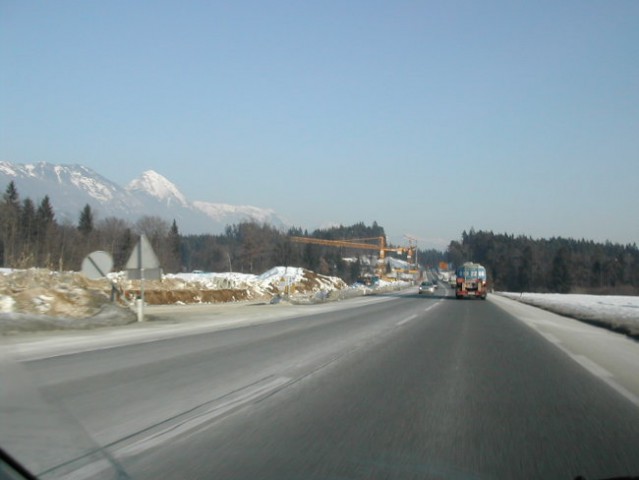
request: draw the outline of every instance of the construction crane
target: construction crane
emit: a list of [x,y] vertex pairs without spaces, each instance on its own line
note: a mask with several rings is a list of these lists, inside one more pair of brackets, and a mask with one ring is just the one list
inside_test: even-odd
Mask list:
[[[387,252],[406,253],[409,260],[414,254],[415,250],[415,246],[403,247],[386,247],[386,239],[384,236],[347,240],[329,240],[310,237],[291,236],[290,239],[294,242],[299,243],[310,244],[357,249],[377,250],[379,254],[379,263],[383,265],[385,258]],[[374,239],[375,243],[365,243]],[[378,269],[381,271],[383,266]]]
[[[407,270],[410,273],[415,274],[419,273],[419,268],[417,256],[417,244],[418,238],[407,234],[403,236],[409,241],[409,247],[410,251],[414,252],[414,256],[411,256],[414,260],[414,264],[415,268]],[[410,252],[408,258],[410,264],[410,258],[411,258]]]

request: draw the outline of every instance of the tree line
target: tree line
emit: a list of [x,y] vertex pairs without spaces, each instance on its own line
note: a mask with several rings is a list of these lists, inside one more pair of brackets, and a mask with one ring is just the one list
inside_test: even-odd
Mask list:
[[[113,258],[115,271],[123,270],[140,234],[146,234],[165,273],[199,270],[217,272],[227,271],[260,274],[276,265],[303,267],[326,275],[337,276],[348,282],[356,281],[366,268],[357,253],[347,249],[294,243],[290,240],[291,235],[331,239],[385,237],[384,229],[375,222],[370,226],[359,223],[308,232],[299,228],[282,231],[272,226],[249,221],[227,226],[222,234],[181,235],[175,220],[170,224],[161,218],[153,216],[143,216],[134,224],[111,216],[98,221],[88,203],[79,213],[77,225],[68,221],[58,222],[48,195],[37,205],[29,198],[21,199],[14,182],[10,182],[0,202],[0,266],[12,268],[47,268],[53,270],[80,270],[83,259],[92,251],[101,250],[110,253]],[[344,260],[350,256],[352,261]]]
[[330,240],[339,239],[369,238],[385,236],[384,229],[374,221],[372,226],[367,226],[362,222],[349,226],[341,226],[315,230],[311,232],[296,227],[283,231],[267,224],[260,224],[253,222],[243,222],[239,224],[227,226],[223,234],[215,235],[211,234],[189,235],[181,237],[181,257],[185,270],[190,271],[196,269],[207,271],[234,271],[246,273],[261,273],[275,266],[289,266],[302,267],[324,275],[338,276],[348,283],[356,281],[367,269],[362,252],[357,252],[345,247],[339,248],[310,244],[293,243],[291,236],[311,237]]
[[512,291],[611,294],[639,294],[639,250],[636,244],[624,245],[554,237],[549,239],[535,239],[525,236],[516,236],[472,229],[468,232],[463,232],[461,241],[452,241],[447,249],[448,260],[458,265],[465,261],[473,261],[483,264],[487,269],[489,279],[496,290]]
[[[312,237],[329,240],[359,239],[385,236],[384,228],[375,222],[369,226],[361,222],[348,226],[339,226],[311,231],[294,228],[284,231],[267,224],[247,222],[227,226],[222,234],[181,235],[175,220],[171,223],[154,216],[143,216],[134,224],[112,216],[97,221],[90,206],[86,205],[78,214],[77,224],[68,221],[58,222],[48,195],[37,203],[29,198],[21,199],[14,183],[10,181],[0,203],[0,266],[14,268],[47,268],[53,270],[80,270],[83,258],[94,250],[103,250],[113,255],[115,271],[123,270],[140,234],[145,234],[153,247],[165,273],[199,270],[217,272],[227,271],[259,274],[275,266],[290,266],[303,267],[325,275],[338,276],[349,284],[369,272],[377,254],[374,250],[364,251],[292,242],[291,236]],[[418,250],[417,255],[420,265],[427,268],[437,266],[441,260],[459,265],[467,260],[485,264],[492,286],[498,290],[511,291],[639,294],[639,250],[636,245],[626,245],[560,238],[540,239],[471,229],[462,233],[461,241],[452,241],[445,252],[437,250]]]
[[0,203],[0,265],[7,268],[45,268],[58,271],[67,270],[80,271],[83,258],[94,250],[103,250],[111,254],[114,260],[114,269],[118,271],[123,269],[140,235],[145,234],[149,239],[161,263],[167,271],[178,271],[180,267],[180,236],[176,223],[170,224],[161,218],[152,216],[141,217],[135,224],[111,216],[96,222],[92,208],[87,204],[79,213],[77,225],[68,221],[58,222],[55,216],[53,207],[47,195],[37,204],[30,198],[21,199],[18,191],[13,181],[8,185]]

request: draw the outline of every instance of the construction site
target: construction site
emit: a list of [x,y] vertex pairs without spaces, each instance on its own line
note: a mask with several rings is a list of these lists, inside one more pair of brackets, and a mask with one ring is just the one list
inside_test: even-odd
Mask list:
[[[408,241],[408,246],[388,246],[385,236],[343,240],[322,239],[313,237],[291,236],[291,241],[302,244],[311,244],[338,248],[344,251],[344,261],[359,261],[365,268],[358,282],[370,285],[381,279],[388,281],[398,280],[407,281],[416,281],[420,279],[422,274],[417,261],[417,253],[416,238],[405,236]],[[359,256],[354,257],[346,255],[346,253],[359,254]]]

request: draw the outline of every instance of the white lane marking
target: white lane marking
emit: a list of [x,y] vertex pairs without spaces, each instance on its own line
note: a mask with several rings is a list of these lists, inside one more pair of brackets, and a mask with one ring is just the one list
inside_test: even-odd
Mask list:
[[[34,356],[26,358],[21,358],[20,361],[26,363],[61,357],[76,355],[80,354],[120,348],[164,341],[165,340],[170,340],[170,337],[155,337],[149,339],[139,340],[134,343],[126,342],[115,344],[96,346],[89,346],[73,350],[69,350],[55,353],[45,354],[38,356]],[[21,348],[21,353],[27,349]]]
[[435,303],[429,306],[424,309],[424,312],[426,312],[434,308],[440,304],[443,300],[442,298]]
[[201,425],[214,419],[234,409],[273,391],[291,381],[290,377],[277,377],[265,383],[253,386],[242,391],[239,395],[235,395],[225,401],[216,404],[205,411],[193,417],[185,419],[180,423],[167,426],[161,430],[153,433],[146,437],[136,441],[133,443],[116,449],[116,457],[135,455],[164,443],[186,432],[194,430]]
[[603,378],[612,378],[614,375],[599,365],[588,358],[582,355],[569,353],[570,356],[578,363],[595,376]]
[[616,380],[614,374],[610,372],[585,356],[571,352],[556,336],[550,333],[542,331],[539,326],[548,326],[559,327],[564,331],[583,331],[585,328],[566,328],[553,322],[530,316],[526,313],[537,308],[527,305],[518,304],[515,300],[510,300],[503,297],[492,295],[489,299],[497,304],[505,311],[531,328],[544,337],[590,373],[599,378],[609,386],[636,406],[639,407],[639,396],[626,388]]
[[582,355],[574,354],[569,353],[564,349],[569,356],[583,367],[588,370],[588,371],[602,380],[608,385],[635,405],[639,407],[639,397],[624,387],[615,380],[614,375],[593,361]]
[[44,474],[41,478],[56,478],[70,480],[79,480],[96,477],[103,472],[109,472],[110,474],[114,474],[115,466],[106,460],[98,460],[71,471],[63,471]]
[[[119,458],[135,455],[165,443],[187,432],[195,433],[208,426],[202,425],[207,422],[249,402],[274,391],[292,380],[288,377],[276,377],[248,387],[201,412],[194,414],[176,423],[170,424],[150,433],[146,437],[135,440],[130,444],[118,447],[107,447],[114,457]],[[114,465],[104,458],[77,466],[72,464],[58,467],[45,474],[42,478],[79,479],[93,477],[105,471],[113,471]],[[78,459],[79,462],[86,461],[88,459]]]
[[554,335],[550,333],[539,331],[537,332],[542,335],[545,338],[552,343],[557,345],[561,343],[561,341]]
[[[418,317],[418,314],[413,314],[408,317],[396,323],[397,327],[405,324]],[[433,304],[425,308],[423,311],[426,312],[432,309],[442,302],[441,298],[440,300]]]
[[[127,346],[161,341],[236,328],[279,322],[297,317],[305,317],[323,311],[347,310],[370,304],[392,301],[396,297],[364,296],[360,298],[354,297],[350,302],[338,302],[314,305],[305,305],[300,308],[286,307],[286,311],[271,312],[268,317],[252,315],[237,315],[232,310],[224,313],[224,321],[217,316],[221,312],[210,305],[195,305],[196,308],[202,307],[202,311],[194,313],[192,309],[187,309],[184,315],[194,318],[205,318],[210,315],[210,320],[194,320],[192,325],[187,321],[175,324],[146,325],[138,328],[133,324],[125,326],[123,330],[78,335],[71,332],[67,335],[41,341],[15,343],[19,362],[26,362]],[[177,309],[171,314],[179,317],[185,305]],[[151,309],[151,313],[164,310],[160,307]],[[5,346],[0,344],[0,355]],[[148,340],[149,333],[156,335]]]
[[416,318],[417,318],[417,314],[414,314],[402,320],[395,325],[399,326],[403,325]]
[[627,389],[617,382],[613,374],[595,362],[583,355],[573,353],[561,344],[561,342],[553,335],[546,332],[542,332],[538,330],[538,332],[584,368],[593,375],[599,378],[616,391],[635,405],[639,407],[639,396],[638,396]]
[[602,378],[602,380],[608,384],[612,388],[631,402],[636,406],[639,407],[639,396],[636,395],[611,378]]
[[615,378],[613,374],[595,362],[583,355],[573,353],[559,343],[554,344],[571,358],[578,363],[589,372],[600,379],[636,406],[639,407],[639,396],[638,396],[620,384]]

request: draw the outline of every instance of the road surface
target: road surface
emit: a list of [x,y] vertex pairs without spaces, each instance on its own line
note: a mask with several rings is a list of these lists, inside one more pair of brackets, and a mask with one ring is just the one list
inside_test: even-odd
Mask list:
[[[564,348],[537,331],[496,299],[458,301],[440,294],[449,292],[440,288],[438,295],[426,297],[407,292],[300,309],[275,306],[289,318],[278,321],[270,309],[268,323],[253,321],[261,315],[251,312],[248,324],[208,330],[200,325],[194,335],[187,331],[171,336],[134,337],[135,341],[46,353],[24,349],[18,373],[27,373],[41,394],[40,407],[15,406],[10,428],[24,436],[41,424],[42,404],[61,407],[56,420],[44,424],[40,432],[51,441],[62,424],[75,432],[60,436],[59,445],[33,443],[21,450],[26,463],[44,478],[62,478],[73,472],[79,477],[113,478],[114,467],[132,478],[296,478],[303,479],[338,478],[567,478],[599,478],[639,473],[639,405],[631,389],[605,378]],[[639,345],[624,339],[630,352]],[[266,311],[271,305],[244,308]],[[25,422],[25,411],[38,413]]]

